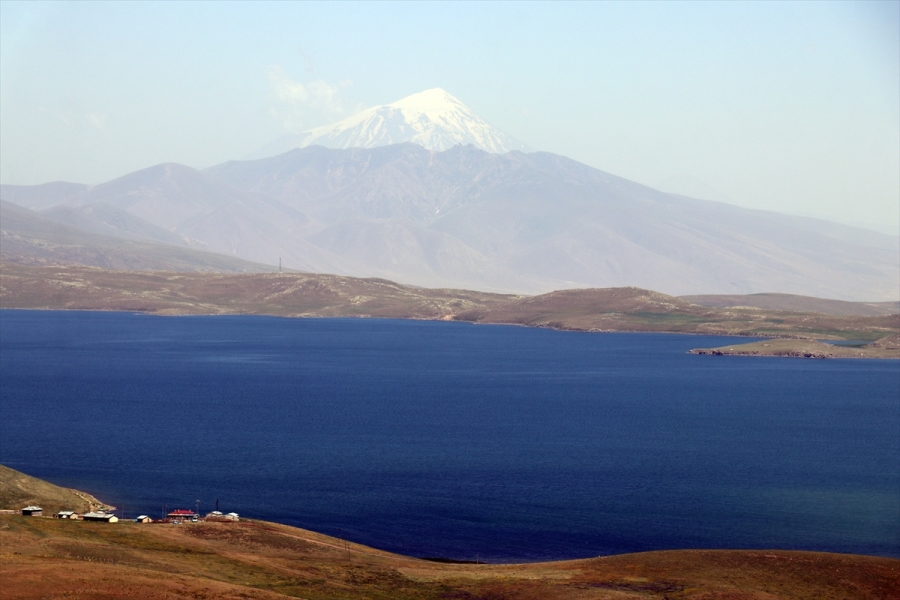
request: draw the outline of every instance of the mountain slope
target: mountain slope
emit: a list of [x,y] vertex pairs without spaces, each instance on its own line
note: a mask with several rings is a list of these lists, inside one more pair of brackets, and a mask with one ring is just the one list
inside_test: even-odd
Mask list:
[[32,210],[39,210],[59,205],[72,205],[76,200],[78,196],[88,190],[91,186],[84,184],[65,182],[53,182],[44,184],[30,186],[26,185],[10,185],[6,184],[0,185],[0,198],[7,201]]
[[132,214],[125,210],[98,202],[84,206],[71,206],[59,205],[40,211],[41,215],[56,221],[98,234],[136,240],[153,241],[192,247],[203,247],[201,243],[158,226]]
[[895,301],[900,291],[900,241],[897,237],[813,219],[782,215],[664,193],[554,154],[511,152],[500,155],[462,145],[439,153],[406,143],[375,148],[329,149],[314,145],[262,160],[225,162],[202,172],[179,165],[158,165],[60,199],[83,207],[111,206],[202,247],[235,257],[276,265],[281,256],[284,267],[354,276],[381,277],[419,286],[467,288],[498,292],[537,293],[566,288],[638,286],[676,295],[782,293],[857,301]]
[[439,88],[435,88],[409,96],[390,104],[370,108],[335,123],[296,134],[289,134],[254,152],[248,158],[261,158],[278,155],[295,148],[319,145],[330,148],[344,149],[357,147],[370,148],[408,142],[436,151],[446,150],[454,146],[471,144],[488,152],[501,154],[513,150],[526,150],[524,145],[486,122],[449,93]]
[[[439,285],[412,271],[386,273],[381,258],[396,235],[397,222],[410,223],[447,235],[494,271],[490,288],[471,278],[460,280],[450,271],[466,272],[464,261],[429,270],[452,286],[530,293],[570,287],[640,286],[674,294],[779,292],[864,301],[894,299],[900,289],[900,242],[894,237],[814,219],[789,216],[667,194],[553,154],[511,152],[500,156],[463,145],[444,152],[431,152],[409,143],[384,148],[339,150],[311,147],[256,161],[231,161],[205,171],[241,189],[271,196],[323,225],[324,229],[308,237],[334,254],[343,254],[347,239],[355,239],[352,255],[372,268],[361,275],[379,275],[421,285]],[[410,252],[421,253],[421,248],[410,245]],[[341,236],[322,233],[338,229]]]
[[166,229],[173,230],[187,220],[204,214],[233,202],[247,201],[247,194],[189,167],[174,163],[164,163],[128,174],[106,183],[94,186],[74,199],[74,204],[81,206],[99,203],[122,209]]
[[275,271],[277,267],[245,261],[235,258],[175,245],[122,239],[98,234],[49,219],[37,213],[5,201],[0,201],[0,259],[7,262],[34,265],[49,265],[72,264],[123,270],[157,271],[205,271],[239,273]]

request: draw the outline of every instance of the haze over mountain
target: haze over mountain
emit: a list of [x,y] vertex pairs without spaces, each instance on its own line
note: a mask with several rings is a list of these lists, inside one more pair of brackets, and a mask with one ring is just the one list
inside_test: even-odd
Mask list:
[[336,254],[365,260],[372,270],[387,277],[424,285],[449,285],[509,291],[537,292],[568,287],[633,285],[673,293],[699,289],[736,293],[774,291],[850,299],[892,299],[898,288],[900,257],[896,238],[822,221],[780,215],[662,193],[554,154],[511,152],[500,156],[466,146],[438,153],[406,144],[382,148],[337,151],[311,147],[264,160],[229,162],[206,171],[241,189],[269,195],[303,212],[322,225],[309,239]]
[[436,151],[447,150],[457,145],[472,145],[485,151],[500,154],[513,150],[530,150],[525,145],[487,123],[456,98],[439,87],[408,96],[391,104],[372,107],[332,124],[295,134],[286,135],[250,154],[247,159],[263,158],[278,155],[293,149],[315,145],[338,149],[358,148],[370,148],[408,142]]
[[293,146],[305,146],[256,160],[231,161],[201,171],[171,162],[144,169],[96,186],[59,182],[35,186],[0,186],[2,199],[42,212],[44,217],[97,234],[205,250],[255,262],[313,272],[391,279],[406,284],[537,294],[565,288],[636,286],[675,295],[781,293],[860,301],[896,300],[900,289],[900,238],[820,220],[740,208],[725,203],[665,193],[554,154],[514,150],[522,145],[492,127],[444,90],[434,88],[384,106],[371,108],[330,126],[283,138],[259,154],[274,153]]
[[[0,200],[0,258],[3,262],[30,265],[85,265],[117,270],[140,271],[170,271],[236,273],[253,273],[277,271],[277,267],[247,261],[218,253],[208,252],[171,243],[159,243],[150,237],[142,241],[137,234],[129,238],[126,231],[121,235],[106,235],[51,219],[28,209]],[[132,216],[127,223],[140,220]]]
[[[133,239],[162,229],[182,237],[182,243],[259,262],[309,271],[369,277],[378,276],[414,285],[531,293],[576,287],[638,286],[671,294],[779,292],[849,300],[895,300],[900,282],[900,251],[897,238],[819,220],[744,209],[730,205],[667,194],[553,154],[510,152],[499,156],[467,145],[436,153],[410,143],[373,148],[339,150],[313,146],[265,159],[229,162],[201,171],[174,164],[158,165],[73,194],[71,186],[60,186],[59,204],[102,215],[122,210],[145,224],[131,220],[119,235]],[[3,185],[2,196],[23,202],[39,194],[47,205],[46,190]],[[103,227],[114,227],[117,220],[106,218]],[[50,217],[62,209],[47,210]]]

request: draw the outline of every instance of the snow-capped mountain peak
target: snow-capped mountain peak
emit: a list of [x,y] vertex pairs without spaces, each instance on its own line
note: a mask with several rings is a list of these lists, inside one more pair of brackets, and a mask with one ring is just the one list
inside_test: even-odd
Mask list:
[[459,100],[441,88],[434,88],[408,96],[387,106],[403,110],[416,111],[435,114],[455,110],[469,110]]
[[488,152],[500,154],[513,150],[528,150],[525,145],[487,123],[456,98],[441,88],[434,88],[405,97],[390,104],[372,107],[335,123],[300,133],[286,135],[251,154],[248,158],[260,158],[277,155],[295,148],[316,145],[339,149],[358,147],[369,148],[405,142],[417,144],[434,151],[442,151],[461,144],[471,144]]

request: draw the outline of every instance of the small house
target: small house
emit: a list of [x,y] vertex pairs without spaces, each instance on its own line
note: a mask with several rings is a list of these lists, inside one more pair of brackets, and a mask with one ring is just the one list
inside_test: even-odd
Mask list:
[[134,519],[135,524],[136,523],[152,523],[153,519],[146,515],[141,515]]
[[168,518],[178,520],[190,520],[195,517],[199,517],[199,515],[193,511],[181,509],[177,509],[168,513],[167,516]]
[[110,523],[114,523],[118,522],[118,518],[114,514],[101,512],[90,512],[83,515],[83,520],[88,521],[102,521]]
[[206,515],[206,521],[219,522],[231,522],[235,520],[230,516],[226,515],[221,512],[216,510],[211,512]]
[[77,519],[77,514],[73,511],[59,511],[55,516],[56,518],[63,519]]
[[224,514],[219,511],[213,511],[208,513],[206,517],[206,521],[223,522],[235,522],[239,520],[239,517],[237,513],[233,513]]
[[27,506],[20,511],[23,516],[34,516],[38,517],[43,516],[42,508],[37,506]]

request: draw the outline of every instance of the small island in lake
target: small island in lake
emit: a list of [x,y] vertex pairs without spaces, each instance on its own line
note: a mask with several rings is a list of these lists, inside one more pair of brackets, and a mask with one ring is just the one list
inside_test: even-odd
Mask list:
[[810,358],[900,358],[900,335],[893,334],[867,344],[839,345],[804,339],[772,339],[744,344],[736,344],[714,348],[703,348],[690,350],[691,354],[709,355],[762,356]]

